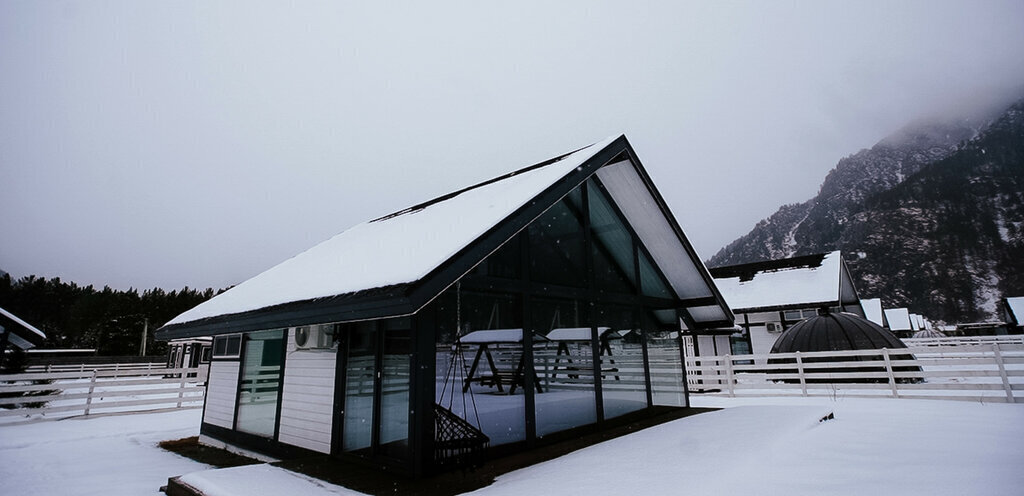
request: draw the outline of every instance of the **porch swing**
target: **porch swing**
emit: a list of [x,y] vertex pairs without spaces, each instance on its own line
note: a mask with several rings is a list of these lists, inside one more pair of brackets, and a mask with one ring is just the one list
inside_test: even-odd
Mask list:
[[[490,439],[482,431],[478,411],[472,389],[468,390],[469,402],[467,402],[467,390],[462,390],[462,417],[452,411],[455,398],[455,390],[465,383],[467,366],[460,341],[463,332],[461,317],[461,283],[456,283],[457,312],[456,333],[451,356],[439,400],[434,406],[434,420],[435,436],[434,461],[437,466],[445,468],[476,468],[483,464],[483,455],[488,447]],[[469,409],[471,405],[476,426],[469,421]]]

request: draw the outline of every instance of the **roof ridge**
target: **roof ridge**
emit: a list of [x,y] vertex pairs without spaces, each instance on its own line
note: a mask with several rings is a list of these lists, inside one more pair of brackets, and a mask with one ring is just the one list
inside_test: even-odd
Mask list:
[[412,206],[400,210],[369,221],[371,223],[388,220],[392,218],[422,210],[430,206],[450,199],[472,190],[514,177],[521,174],[553,164],[562,160],[578,152],[602,142],[598,141],[577,149],[552,158],[484,181]]

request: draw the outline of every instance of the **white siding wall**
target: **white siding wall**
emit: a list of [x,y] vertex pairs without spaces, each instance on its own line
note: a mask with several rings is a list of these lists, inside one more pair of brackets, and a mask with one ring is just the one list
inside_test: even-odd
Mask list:
[[204,422],[226,428],[231,429],[233,426],[236,396],[238,385],[239,361],[213,361],[210,366],[209,379],[207,389]]
[[284,384],[280,422],[279,441],[288,444],[324,453],[330,453],[333,412],[335,369],[337,354],[336,350],[297,350],[294,344],[294,329],[289,329],[287,353],[285,363]]

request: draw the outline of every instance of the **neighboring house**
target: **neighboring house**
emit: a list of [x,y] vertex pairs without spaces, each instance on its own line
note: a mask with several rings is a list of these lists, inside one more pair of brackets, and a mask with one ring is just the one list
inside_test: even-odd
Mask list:
[[46,337],[44,333],[7,310],[0,308],[0,368],[2,368],[9,349],[16,348],[20,350],[28,350],[43,343]]
[[483,455],[526,449],[649,415],[656,406],[688,407],[680,334],[681,322],[696,332],[734,325],[731,311],[623,135],[354,227],[181,314],[156,332],[161,340],[213,335],[213,353],[200,440],[280,458],[322,453],[420,476],[484,459]]
[[913,322],[911,319],[911,315],[907,308],[884,309],[885,318],[888,324],[888,329],[899,337],[910,337],[915,331]]
[[1003,299],[1002,305],[1004,312],[1004,319],[1006,323],[1008,331],[1012,333],[1024,333],[1024,295],[1017,297],[1007,297]]
[[168,344],[168,349],[167,368],[196,368],[210,363],[212,352],[212,337],[198,337],[196,338],[187,338],[171,340]]
[[869,299],[862,299],[861,303],[865,313],[865,318],[884,328],[889,327],[883,309],[880,298],[871,298]]
[[[736,316],[736,323],[743,331],[731,335],[732,348],[736,354],[747,352],[755,354],[767,354],[780,334],[794,324],[804,319],[818,315],[820,309],[852,313],[864,318],[865,313],[847,267],[839,250],[829,253],[714,268],[710,269],[716,284]],[[698,354],[707,354],[703,349]]]

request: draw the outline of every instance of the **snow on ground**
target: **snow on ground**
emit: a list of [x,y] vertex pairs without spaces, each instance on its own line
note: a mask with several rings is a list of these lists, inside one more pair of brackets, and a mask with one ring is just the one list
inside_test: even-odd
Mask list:
[[0,427],[0,494],[24,496],[39,495],[132,495],[161,494],[158,490],[170,477],[210,467],[161,449],[156,444],[161,441],[198,435],[202,410],[192,410],[145,414],[120,415],[70,419]]
[[[592,495],[647,494],[766,494],[805,495],[920,494],[995,495],[1024,493],[1024,471],[1019,470],[1019,461],[1024,458],[1024,405],[927,400],[827,398],[733,398],[693,396],[694,406],[725,407],[719,411],[681,419],[578,451],[558,459],[504,475],[493,484],[472,494],[491,496],[534,494]],[[0,478],[4,494],[153,494],[168,476],[193,472],[183,479],[213,496],[238,496],[254,494],[355,495],[359,493],[270,466],[262,465],[201,472],[205,467],[158,449],[155,442],[196,434],[200,413],[193,411],[122,416],[0,427]],[[836,419],[818,423],[818,419],[832,411]]]

